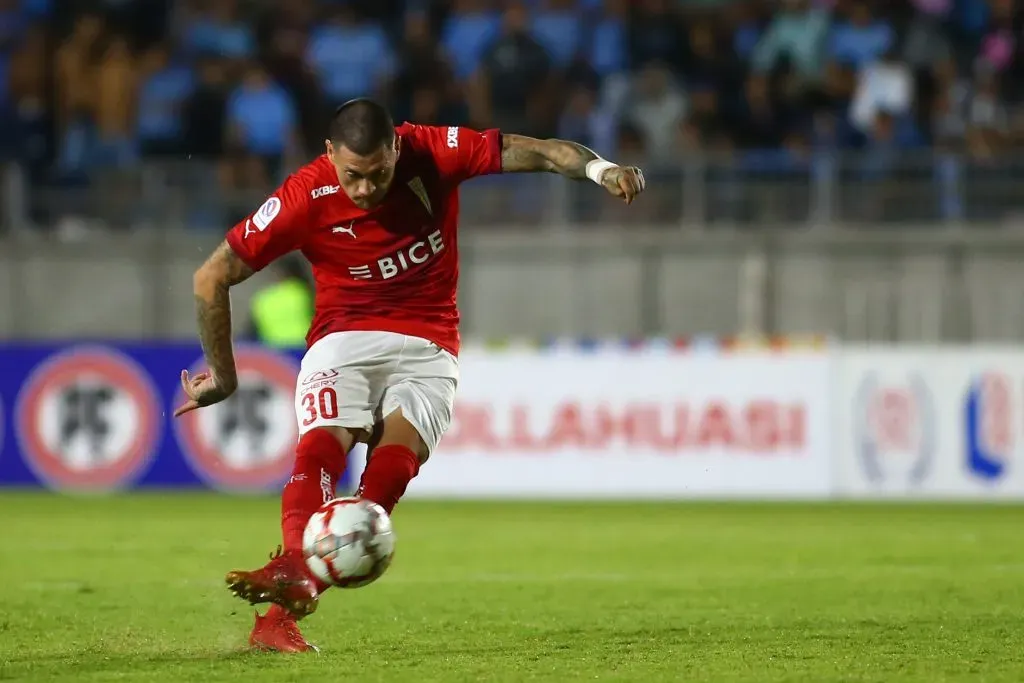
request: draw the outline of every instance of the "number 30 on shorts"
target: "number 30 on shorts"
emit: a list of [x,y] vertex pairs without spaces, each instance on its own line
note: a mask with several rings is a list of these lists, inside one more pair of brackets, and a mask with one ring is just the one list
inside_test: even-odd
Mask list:
[[308,427],[319,419],[335,419],[338,415],[338,399],[334,387],[322,387],[317,393],[310,392],[303,395],[301,401],[305,416],[303,420],[303,426]]

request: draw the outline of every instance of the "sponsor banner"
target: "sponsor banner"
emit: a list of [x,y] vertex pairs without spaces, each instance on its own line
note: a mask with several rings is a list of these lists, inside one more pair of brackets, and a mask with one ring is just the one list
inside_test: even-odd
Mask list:
[[825,497],[831,490],[830,356],[817,352],[677,355],[625,353],[578,354],[568,351],[558,354],[465,352],[461,356],[460,383],[452,427],[410,488],[410,496],[597,497]]
[[[174,420],[175,432],[180,448],[194,471],[212,487],[228,491],[258,491],[281,487],[291,474],[298,434],[293,409],[298,364],[294,359],[260,348],[239,346],[234,353],[239,385],[236,392],[225,401],[190,413]],[[190,376],[207,369],[201,356],[191,365]],[[180,388],[175,403],[180,404],[187,400]]]
[[[198,411],[182,420],[174,420],[171,413],[181,403],[180,370],[203,371],[199,346],[191,344],[32,345],[0,344],[0,486],[39,486],[68,491],[105,491],[130,487],[211,487],[236,492],[278,492],[291,470],[296,439],[294,385],[301,352],[279,352],[243,347],[237,349],[241,390],[228,402]],[[352,489],[350,473],[338,488],[344,493]]]
[[157,394],[145,372],[129,357],[109,349],[78,347],[56,354],[34,368],[17,395],[14,420],[19,448],[25,463],[41,481],[53,488],[69,490],[111,490],[130,486],[146,468],[153,456],[162,425],[160,404]]
[[847,349],[842,352],[836,386],[837,492],[851,497],[948,498],[1024,498],[1024,472],[1020,467],[1024,421],[1024,352],[980,348],[967,350],[915,349]]

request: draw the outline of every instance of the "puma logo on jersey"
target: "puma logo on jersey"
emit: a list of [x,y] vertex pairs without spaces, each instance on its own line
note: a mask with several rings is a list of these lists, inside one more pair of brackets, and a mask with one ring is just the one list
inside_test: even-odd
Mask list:
[[340,226],[336,226],[332,228],[332,233],[344,233],[350,235],[354,239],[358,239],[354,231],[354,221],[351,221],[348,227]]
[[427,236],[425,240],[418,241],[407,247],[398,251],[391,255],[380,258],[374,264],[350,267],[349,271],[353,278],[360,280],[380,279],[387,280],[394,277],[428,261],[445,248],[440,230],[436,230]]
[[458,147],[458,137],[459,127],[447,127],[447,148],[454,149]]
[[412,179],[408,184],[408,186],[419,199],[427,211],[429,215],[433,215],[430,201],[424,185],[421,179],[417,176]]

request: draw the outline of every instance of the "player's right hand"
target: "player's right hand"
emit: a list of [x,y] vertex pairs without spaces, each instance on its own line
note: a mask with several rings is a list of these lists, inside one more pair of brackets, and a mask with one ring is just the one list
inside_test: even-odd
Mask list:
[[601,184],[610,194],[624,200],[626,204],[630,204],[646,188],[646,181],[640,168],[635,166],[616,166],[605,171],[601,177]]
[[183,370],[181,374],[182,389],[189,399],[174,411],[174,417],[178,417],[201,407],[213,404],[224,400],[230,393],[220,387],[211,373],[207,372],[202,372],[191,378],[187,370]]

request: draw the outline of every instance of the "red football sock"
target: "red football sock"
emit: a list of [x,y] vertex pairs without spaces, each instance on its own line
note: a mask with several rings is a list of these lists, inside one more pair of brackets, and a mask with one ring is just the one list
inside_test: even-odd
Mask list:
[[303,532],[310,517],[326,502],[335,497],[335,487],[346,466],[347,456],[342,446],[331,433],[323,429],[314,429],[301,437],[298,443],[292,477],[284,487],[281,507],[284,550],[301,550]]
[[376,447],[370,455],[362,476],[358,495],[381,505],[389,515],[407,488],[408,484],[418,473],[419,463],[417,456],[411,449],[401,445],[392,444]]

